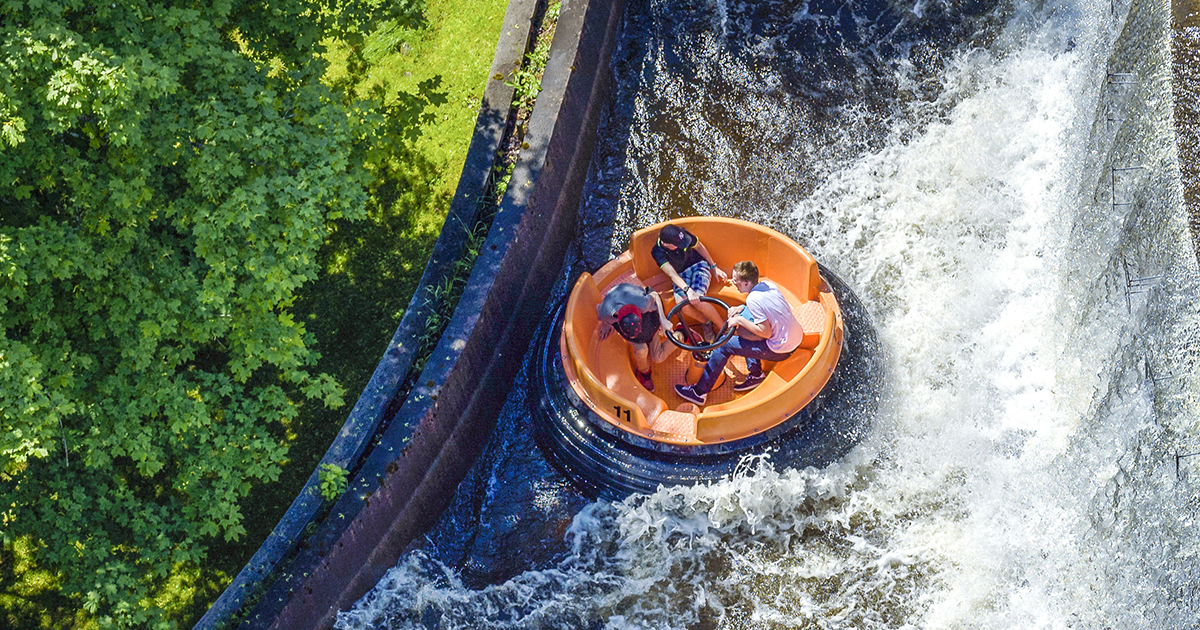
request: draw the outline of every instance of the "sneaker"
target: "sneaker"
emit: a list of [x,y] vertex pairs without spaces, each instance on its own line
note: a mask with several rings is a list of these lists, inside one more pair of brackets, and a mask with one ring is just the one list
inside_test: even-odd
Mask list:
[[716,338],[714,325],[711,321],[707,321],[702,324],[702,333],[705,344],[712,343]]
[[742,392],[751,390],[755,388],[765,380],[766,375],[764,372],[757,375],[748,375],[745,380],[734,385],[733,390],[737,392]]
[[688,385],[676,385],[675,390],[679,396],[688,401],[698,405],[704,405],[705,403],[707,394],[702,394],[695,391],[694,386]]
[[652,393],[655,388],[650,370],[644,373],[638,372],[635,370],[634,372],[640,384],[647,390]]

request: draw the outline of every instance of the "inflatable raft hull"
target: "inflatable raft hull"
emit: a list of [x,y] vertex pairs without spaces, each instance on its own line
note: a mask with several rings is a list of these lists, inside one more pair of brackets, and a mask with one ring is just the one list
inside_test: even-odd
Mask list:
[[840,358],[823,390],[806,406],[769,431],[712,448],[697,448],[630,439],[601,420],[581,399],[565,379],[560,340],[566,301],[558,306],[549,325],[535,341],[539,344],[533,368],[531,398],[538,441],[550,461],[589,496],[616,499],[635,493],[652,493],[662,486],[689,485],[712,482],[733,474],[747,456],[765,454],[776,468],[823,466],[843,457],[867,432],[878,404],[884,374],[875,331],[859,299],[837,276],[822,268],[821,275],[838,300],[845,326]]

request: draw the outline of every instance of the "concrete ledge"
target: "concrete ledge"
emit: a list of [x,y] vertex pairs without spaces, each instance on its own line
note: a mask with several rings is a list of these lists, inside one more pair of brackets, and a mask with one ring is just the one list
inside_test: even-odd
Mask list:
[[425,286],[438,286],[451,274],[454,263],[463,256],[471,228],[480,218],[481,200],[488,191],[502,141],[510,131],[516,114],[511,110],[514,90],[504,82],[513,79],[533,41],[532,23],[539,0],[510,0],[461,177],[441,232],[415,292],[398,327],[368,383],[331,446],[268,538],[193,629],[208,630],[229,626],[246,606],[267,587],[263,584],[290,558],[303,534],[325,503],[319,492],[318,469],[328,463],[353,471],[384,420],[394,415],[402,401],[400,389],[411,368],[419,338],[434,307],[427,303]]
[[[523,150],[475,267],[449,325],[417,383],[392,418],[349,488],[315,535],[308,539],[245,621],[242,628],[330,628],[335,616],[369,591],[395,562],[409,542],[436,521],[477,456],[509,391],[542,310],[574,232],[580,193],[590,162],[602,109],[612,88],[608,67],[625,1],[569,0],[563,3],[540,94],[530,120]],[[386,377],[377,388],[374,378],[359,403],[366,409],[382,410],[389,386]],[[384,361],[395,351],[398,356],[417,330],[398,331]],[[441,258],[429,266],[450,264]]]

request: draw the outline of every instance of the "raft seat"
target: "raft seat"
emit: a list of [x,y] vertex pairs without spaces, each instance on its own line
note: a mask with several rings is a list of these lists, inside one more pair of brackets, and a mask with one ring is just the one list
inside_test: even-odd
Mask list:
[[594,335],[596,353],[595,372],[602,385],[617,395],[635,404],[642,412],[648,424],[652,426],[656,418],[666,407],[665,403],[658,397],[648,391],[633,377],[632,362],[630,354],[630,346],[614,331],[604,340],[600,342],[598,333]]
[[693,410],[675,410],[667,409],[660,413],[651,424],[651,428],[660,435],[669,436],[675,441],[687,443],[696,441],[697,427],[697,417],[698,409],[693,406]]
[[[764,361],[763,367],[768,376],[762,384],[736,401],[737,406],[744,406],[758,400],[769,398],[775,391],[784,388],[804,370],[813,357],[813,352],[825,331],[827,321],[826,309],[822,303],[814,300],[805,302],[793,308],[793,313],[805,332],[803,342],[787,359],[778,362]],[[720,411],[726,407],[722,405],[715,405],[708,408],[713,411]]]
[[[627,416],[616,413],[618,423],[630,423],[634,428],[654,433],[660,440],[677,443],[695,443],[698,408],[690,412],[668,409],[665,400],[647,390],[633,378],[631,348],[614,332],[604,341],[599,340],[596,307],[603,296],[594,278],[585,272],[580,279],[576,291],[577,299],[574,309],[564,324],[566,333],[575,347],[587,350],[586,360],[597,383],[607,389],[611,395],[605,401],[595,400],[591,401],[607,413],[616,411],[615,406],[628,407],[630,402],[637,409]],[[606,279],[614,282],[640,282],[634,274],[617,272],[615,277]],[[668,366],[661,363],[655,370],[656,376]],[[661,382],[660,386],[669,390],[670,385]]]
[[820,300],[811,300],[802,303],[792,309],[794,316],[801,325],[804,332],[804,336],[799,348],[810,350],[816,348],[826,331],[827,323],[827,310]]
[[807,301],[793,307],[793,312],[806,332],[804,340],[790,357],[773,365],[764,361],[766,377],[758,387],[730,402],[706,407],[697,422],[697,440],[703,442],[712,441],[715,437],[728,434],[731,420],[747,408],[762,408],[775,404],[785,396],[794,396],[798,393],[803,396],[805,404],[819,393],[819,388],[797,390],[794,382],[807,378],[806,373],[815,368],[812,364],[815,359],[814,352],[822,346],[821,342],[834,334],[828,327],[832,316],[831,307],[823,302],[828,298],[823,296],[819,299]]
[[[794,379],[799,374],[812,358],[814,350],[819,344],[826,331],[828,319],[826,306],[819,300],[811,300],[792,307],[793,315],[801,325],[804,335],[800,345],[787,359],[777,362],[763,361],[764,371],[777,376],[784,382]],[[778,385],[783,386],[785,382]]]

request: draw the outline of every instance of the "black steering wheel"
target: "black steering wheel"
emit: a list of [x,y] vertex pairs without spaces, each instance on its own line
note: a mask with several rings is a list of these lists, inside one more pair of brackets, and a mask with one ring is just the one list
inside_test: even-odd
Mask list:
[[[735,327],[730,326],[726,321],[712,342],[708,343],[701,342],[694,345],[686,341],[682,341],[675,336],[672,331],[668,331],[667,338],[675,345],[684,350],[695,352],[701,352],[714,349],[728,342],[736,332]],[[682,300],[676,304],[667,315],[668,320],[673,320],[678,314],[678,321],[690,341],[693,335],[683,318],[681,312],[683,308],[691,302]],[[708,296],[700,296],[699,301],[716,305],[728,313],[730,307],[720,299]]]

